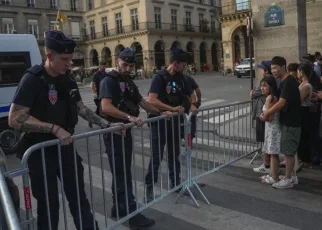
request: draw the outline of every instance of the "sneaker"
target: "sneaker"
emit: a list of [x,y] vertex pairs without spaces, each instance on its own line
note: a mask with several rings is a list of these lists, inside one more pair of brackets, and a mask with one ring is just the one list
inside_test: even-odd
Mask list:
[[[297,185],[299,182],[298,177],[296,176],[292,176],[291,179],[294,185]],[[285,179],[285,176],[284,175],[280,175],[279,178],[281,180]]]
[[292,179],[288,179],[284,178],[278,182],[273,184],[272,186],[275,188],[280,189],[287,189],[292,188],[294,187]]
[[256,168],[253,168],[253,171],[259,173],[263,173],[267,174],[268,173],[269,175],[270,171],[270,168],[266,168],[264,163],[263,165],[262,163],[262,165]]
[[155,220],[151,219],[150,219],[139,213],[133,217],[129,219],[129,224],[131,229],[138,229],[152,227],[154,224],[155,226]]

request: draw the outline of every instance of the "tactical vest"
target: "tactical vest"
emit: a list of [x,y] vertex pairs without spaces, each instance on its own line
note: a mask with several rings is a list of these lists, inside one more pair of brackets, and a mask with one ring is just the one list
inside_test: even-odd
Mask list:
[[38,65],[36,65],[27,70],[26,73],[31,73],[34,77],[39,78],[39,86],[37,94],[33,106],[30,111],[30,115],[40,120],[41,121],[51,123],[60,126],[72,134],[73,134],[75,126],[78,122],[78,118],[77,103],[75,96],[76,92],[74,88],[75,84],[71,78],[67,76],[60,77],[56,79],[46,76],[41,75],[45,67]]
[[184,81],[180,79],[180,80],[168,75],[169,74],[162,73],[158,75],[161,77],[165,90],[164,103],[173,107],[179,106],[183,106],[185,108],[189,108],[190,106],[190,101],[189,96],[184,94],[184,87],[185,89]]
[[[127,80],[119,79],[118,77],[109,75],[106,77],[111,77],[116,81],[117,81],[119,97],[114,99],[114,101],[112,101],[113,105],[121,111],[130,115],[131,116],[138,117],[140,112],[139,103],[140,101],[137,100],[139,91],[133,81],[129,79]],[[115,118],[108,115],[104,115],[102,114],[108,121],[113,122],[125,122],[124,120]]]

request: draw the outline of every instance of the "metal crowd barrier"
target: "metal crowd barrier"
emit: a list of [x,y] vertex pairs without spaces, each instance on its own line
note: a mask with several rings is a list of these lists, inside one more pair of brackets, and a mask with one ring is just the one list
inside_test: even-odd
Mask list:
[[[199,179],[217,171],[253,154],[257,154],[261,152],[261,143],[256,143],[255,136],[255,127],[253,127],[252,112],[252,101],[246,101],[208,108],[200,108],[197,115],[190,114],[188,118],[186,127],[188,135],[187,141],[188,145],[186,151],[188,156],[189,166],[188,182],[183,189],[195,187],[202,196],[205,202],[209,204],[208,200],[196,182]],[[195,118],[195,136],[192,141],[192,130],[194,125],[191,120]],[[193,198],[195,204],[199,207],[197,201]]]
[[[138,128],[133,124],[127,124],[125,127],[132,132],[133,153],[131,161],[124,155],[129,147],[124,137],[110,134],[120,131],[122,127],[115,127],[94,131],[73,136],[73,150],[74,164],[76,164],[76,147],[81,142],[86,150],[83,165],[88,164],[84,171],[84,177],[89,185],[86,194],[90,202],[93,218],[97,220],[96,213],[104,213],[100,223],[104,222],[103,229],[112,229],[123,224],[132,217],[174,193],[179,193],[175,202],[184,194],[189,194],[196,206],[199,205],[191,188],[195,186],[208,205],[208,200],[198,185],[197,180],[218,170],[236,162],[243,158],[260,150],[259,145],[253,141],[254,132],[251,123],[251,102],[243,102],[209,108],[199,109],[198,114],[188,116],[176,114],[169,120],[165,115],[147,119],[144,126]],[[64,224],[58,229],[69,228],[64,188],[64,176],[62,168],[62,152],[59,140],[53,140],[34,145],[25,152],[22,160],[20,169],[5,173],[7,178],[16,178],[22,176],[23,182],[23,194],[25,203],[26,219],[20,224],[31,229],[36,228],[32,194],[29,180],[28,161],[37,149],[42,161],[47,209],[49,214],[49,203],[45,156],[46,150],[49,146],[58,146],[59,174],[62,182],[60,186],[60,199],[62,204],[60,222]],[[109,210],[112,206],[111,195],[114,189],[116,204],[119,202],[117,188],[120,188],[116,181],[116,159],[115,150],[117,146],[121,151],[117,153],[122,155],[123,178],[118,180],[124,180],[126,212],[125,216],[120,216],[118,211],[119,205],[116,205],[117,217],[110,219]],[[109,160],[113,162],[110,168],[107,154],[103,151],[103,135],[108,139],[112,153]],[[149,201],[146,195],[146,180],[157,182],[152,184],[153,196]],[[133,190],[135,198],[135,210],[131,210],[128,204],[129,190]],[[77,168],[75,168],[75,177],[77,192],[78,209],[80,207],[79,186],[77,175]],[[193,140],[191,130],[192,126],[191,121],[196,118],[196,134]],[[126,164],[131,165],[132,177],[130,179],[126,168]],[[146,179],[149,163],[153,169],[150,174],[150,180]],[[96,160],[101,164],[97,169],[91,162]],[[180,164],[171,164],[171,160],[179,158]],[[100,187],[103,192],[95,192],[95,187]],[[184,141],[184,147],[180,149],[181,137]],[[164,141],[165,143],[163,158],[161,154]],[[97,204],[104,206],[97,212]],[[132,179],[132,188],[126,185]],[[169,175],[175,175],[171,180]],[[160,162],[160,167],[155,166]],[[82,230],[82,223],[79,223]],[[80,212],[78,213],[81,220]],[[117,170],[121,170],[119,166]]]
[[0,230],[4,230],[9,229],[14,230],[18,230],[20,229],[19,225],[19,216],[17,212],[16,211],[14,203],[12,197],[13,193],[10,192],[9,186],[12,186],[11,181],[10,181],[4,177],[4,174],[7,170],[7,160],[5,155],[1,149],[0,147]]

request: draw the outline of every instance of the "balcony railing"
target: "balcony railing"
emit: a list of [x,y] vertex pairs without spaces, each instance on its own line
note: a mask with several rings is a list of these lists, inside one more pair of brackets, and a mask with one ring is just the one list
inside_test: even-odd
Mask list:
[[[81,35],[72,35],[64,34],[68,37],[72,39],[76,42],[83,42],[85,39],[84,40],[85,36]],[[44,33],[40,34],[35,34],[36,39],[41,42],[43,42],[45,40]],[[16,31],[15,30],[15,34],[29,34],[27,33],[20,33]]]
[[85,40],[88,41],[98,39],[102,39],[102,38],[115,36],[117,35],[130,33],[138,31],[173,31],[180,32],[204,34],[212,34],[215,38],[218,34],[218,38],[222,37],[221,36],[220,31],[216,31],[212,30],[211,29],[209,25],[196,26],[189,24],[184,25],[168,23],[143,22],[145,23],[140,23],[133,27],[132,25],[128,26],[124,26],[120,28],[112,29],[108,29],[108,33],[101,31],[103,32],[98,32],[86,35]]
[[235,4],[227,5],[222,6],[222,10],[221,15],[229,15],[237,13],[251,10],[251,1],[245,1],[240,0],[242,1],[236,1],[236,3]]

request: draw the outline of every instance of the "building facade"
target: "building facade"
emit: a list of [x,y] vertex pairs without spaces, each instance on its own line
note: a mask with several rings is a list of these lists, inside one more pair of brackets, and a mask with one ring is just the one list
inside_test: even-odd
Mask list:
[[[253,16],[259,12],[266,11],[270,5],[276,3],[284,7],[286,13],[285,14],[286,25],[279,27],[271,27],[268,32],[260,31],[257,29],[263,25],[264,16],[262,15],[254,21],[253,20],[254,32],[254,45],[251,39],[251,44],[255,49],[255,61],[260,62],[264,60],[268,60],[272,58],[272,52],[276,55],[283,55],[286,53],[277,53],[275,52],[282,50],[279,48],[273,51],[273,47],[277,45],[269,42],[265,44],[256,44],[264,37],[275,36],[280,38],[279,43],[283,43],[282,47],[284,47],[283,52],[287,49],[291,55],[290,51],[287,47],[289,47],[291,42],[295,41],[294,39],[290,38],[287,29],[291,29],[289,26],[290,21],[294,21],[298,24],[303,21],[306,21],[306,26],[307,52],[313,54],[317,51],[322,52],[322,44],[321,40],[322,28],[321,12],[322,6],[322,0],[303,0],[306,4],[306,14],[301,15],[300,22],[296,21],[296,8],[293,13],[289,8],[294,7],[290,1],[284,1],[284,3],[280,1],[264,1],[267,6],[263,6],[264,0],[255,0],[251,1],[247,0],[222,0],[222,11],[220,18],[222,29],[223,56],[225,69],[232,69],[235,62],[238,60],[249,57],[249,38],[246,31],[247,21],[247,16]],[[298,60],[299,57],[295,55],[294,60],[289,58],[290,61]],[[292,27],[293,31],[296,27]]]
[[221,42],[221,29],[219,19],[219,14],[220,10],[219,5],[220,1],[212,0],[189,0],[191,1],[176,0],[86,0],[86,7],[85,19],[86,29],[86,55],[86,66],[96,66],[100,61],[104,61],[107,67],[113,67],[120,51],[125,47],[132,47],[136,54],[137,59],[136,68],[149,71],[154,67],[161,68],[161,66],[168,65],[171,47],[179,47],[189,52],[191,57],[188,63],[195,63],[199,67],[207,64],[210,70],[217,68],[222,55]]
[[82,30],[83,26],[84,4],[79,0],[68,0],[64,1],[54,0],[2,0],[0,3],[0,22],[1,20],[0,29],[1,33],[5,33],[34,34],[38,41],[42,56],[45,57],[44,50],[44,32],[50,29],[55,29],[57,12],[59,8],[63,14],[70,18],[70,21],[61,26],[64,33],[75,40],[77,44],[76,50],[73,57],[73,61],[75,65],[80,66],[85,65],[84,58],[85,44]]

